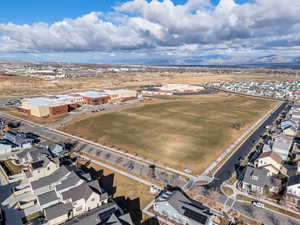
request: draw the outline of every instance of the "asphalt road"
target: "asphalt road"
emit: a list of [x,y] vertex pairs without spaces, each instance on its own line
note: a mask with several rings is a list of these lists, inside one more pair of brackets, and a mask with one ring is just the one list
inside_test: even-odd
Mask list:
[[223,182],[230,178],[231,174],[235,171],[235,166],[237,162],[238,164],[239,159],[242,158],[246,157],[252,148],[255,143],[260,137],[265,132],[266,126],[271,125],[276,119],[282,111],[286,106],[288,102],[283,102],[279,108],[273,113],[272,113],[266,121],[255,131],[252,134],[239,148],[223,165],[216,173],[212,182],[205,186],[208,188],[219,188]]
[[[29,123],[22,122],[20,129],[25,132],[30,132],[38,135],[43,138],[50,140],[57,143],[65,143],[70,142],[76,144],[76,151],[83,152],[95,158],[98,158],[103,161],[116,166],[127,170],[134,174],[142,176],[146,178],[150,178],[154,179],[160,183],[164,185],[169,185],[178,186],[183,188],[187,184],[186,180],[177,174],[159,167],[155,167],[154,173],[154,177],[151,176],[152,170],[148,164],[140,161],[129,158],[124,155],[118,154],[104,148],[98,147],[71,137],[67,137],[58,133],[52,131],[42,126],[34,126]],[[13,121],[21,121],[3,113],[2,112],[1,117],[6,118]]]
[[251,218],[254,218],[261,221],[266,225],[299,225],[299,221],[293,219],[281,214],[275,213],[267,209],[258,208],[254,206],[249,203],[243,202],[234,202],[236,203],[232,207],[247,216]]

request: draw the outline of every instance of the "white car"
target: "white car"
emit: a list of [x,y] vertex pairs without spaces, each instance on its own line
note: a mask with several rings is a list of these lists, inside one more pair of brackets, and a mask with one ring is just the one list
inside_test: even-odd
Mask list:
[[264,208],[264,204],[260,202],[254,201],[252,201],[252,204],[257,207],[262,208]]

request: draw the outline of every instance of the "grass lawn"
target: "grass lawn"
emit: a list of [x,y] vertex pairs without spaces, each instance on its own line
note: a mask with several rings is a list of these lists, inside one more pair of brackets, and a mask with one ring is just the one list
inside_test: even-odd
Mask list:
[[4,166],[6,167],[10,174],[11,175],[15,175],[21,173],[21,172],[24,167],[20,165],[19,167],[19,165],[15,165],[11,160],[6,160],[4,161],[3,162]]
[[236,181],[237,179],[235,174],[231,176],[231,178],[226,181],[228,184],[233,185]]
[[231,188],[227,187],[222,187],[222,191],[228,196],[231,196],[233,194],[233,190]]
[[[103,144],[124,150],[151,160],[165,164],[182,170],[185,168],[191,168],[193,174],[199,173],[209,166],[212,161],[225,150],[248,128],[261,117],[277,103],[269,100],[251,98],[225,94],[215,94],[211,95],[176,97],[167,97],[155,99],[150,103],[138,104],[106,112],[102,112],[89,118],[76,121],[63,129],[65,131],[78,136]],[[240,130],[236,128],[236,125],[240,126]]]
[[250,202],[255,201],[257,200],[255,199],[244,195],[238,194],[236,197],[237,200]]

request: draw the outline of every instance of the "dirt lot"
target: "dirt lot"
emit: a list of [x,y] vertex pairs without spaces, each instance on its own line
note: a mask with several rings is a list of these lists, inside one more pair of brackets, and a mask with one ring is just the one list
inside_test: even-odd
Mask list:
[[268,111],[278,103],[267,100],[224,94],[209,95],[178,97],[162,97],[155,99],[150,103],[138,104],[94,115],[89,118],[77,121],[62,129],[68,132],[87,139],[123,150],[179,169],[191,168],[194,175],[202,171],[241,135],[243,131],[248,128]]

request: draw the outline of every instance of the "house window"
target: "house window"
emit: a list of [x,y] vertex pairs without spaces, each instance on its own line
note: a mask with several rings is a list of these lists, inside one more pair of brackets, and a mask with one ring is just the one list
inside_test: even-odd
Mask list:
[[81,211],[82,210],[82,206],[81,206],[77,208],[76,207],[76,211]]
[[95,198],[92,198],[91,201],[95,201]]
[[252,180],[258,180],[258,177],[253,175],[252,178]]

